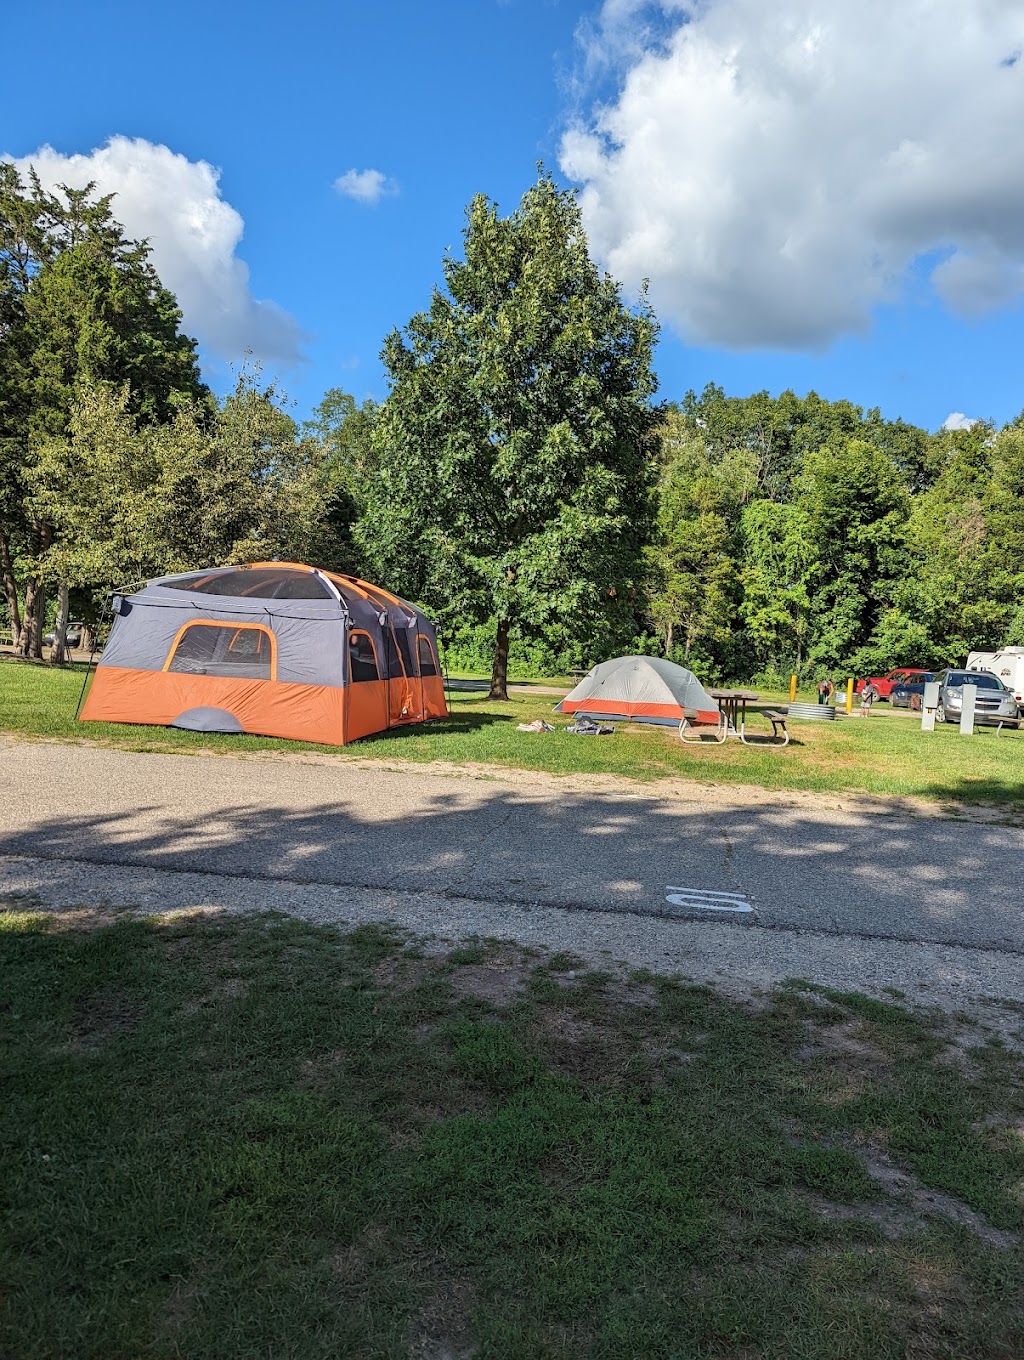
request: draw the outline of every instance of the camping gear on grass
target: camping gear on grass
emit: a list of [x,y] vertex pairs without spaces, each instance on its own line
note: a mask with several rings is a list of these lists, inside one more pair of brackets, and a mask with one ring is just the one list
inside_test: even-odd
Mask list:
[[591,719],[629,720],[676,727],[687,716],[702,722],[717,723],[719,719],[719,705],[692,672],[670,661],[650,656],[624,656],[600,663],[555,707],[555,711],[580,715]]
[[244,732],[341,746],[366,735],[448,714],[433,625],[413,606],[375,585],[300,564],[271,562],[224,567],[155,579],[134,593],[113,596],[114,622],[82,713],[82,720],[171,726],[206,732]]
[[580,716],[565,729],[568,733],[580,735],[593,735],[597,736],[613,734],[614,727],[601,725],[584,716]]

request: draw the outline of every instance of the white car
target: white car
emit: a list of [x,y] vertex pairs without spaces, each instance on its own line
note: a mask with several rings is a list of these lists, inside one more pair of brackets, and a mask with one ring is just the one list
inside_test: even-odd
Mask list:
[[[81,643],[85,629],[85,625],[81,623],[70,623],[67,627],[65,638],[66,647],[77,648]],[[56,636],[54,631],[50,631],[43,636],[43,646],[53,646]]]
[[975,706],[975,723],[1017,726],[1019,721],[1019,708],[1013,692],[1007,689],[999,678],[989,671],[945,670],[937,676],[939,686],[939,701],[935,716],[937,722],[960,722],[963,704],[963,686],[970,683],[977,687]]

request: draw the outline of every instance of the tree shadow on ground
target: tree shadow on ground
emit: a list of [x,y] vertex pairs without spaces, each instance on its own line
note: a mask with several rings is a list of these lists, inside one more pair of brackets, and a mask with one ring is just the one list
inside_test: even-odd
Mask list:
[[1024,927],[1019,908],[1020,831],[1002,825],[909,815],[894,799],[887,815],[768,802],[704,805],[635,792],[558,791],[544,785],[454,779],[430,772],[209,759],[172,768],[160,756],[91,751],[88,782],[67,778],[72,753],[63,751],[59,762],[37,767],[34,805],[65,808],[46,817],[13,806],[0,840],[0,854],[309,884],[430,894],[508,904],[673,916],[672,889],[741,894],[754,903],[760,926],[958,944],[1024,952]]

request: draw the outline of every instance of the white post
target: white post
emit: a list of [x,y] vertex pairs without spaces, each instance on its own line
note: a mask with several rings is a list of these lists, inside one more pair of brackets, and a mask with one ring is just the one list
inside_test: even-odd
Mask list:
[[938,705],[939,685],[937,681],[925,682],[922,703],[921,731],[935,731],[935,716]]
[[973,684],[965,684],[962,688],[962,706],[960,724],[960,734],[972,734],[974,730],[974,721],[977,690],[977,686]]

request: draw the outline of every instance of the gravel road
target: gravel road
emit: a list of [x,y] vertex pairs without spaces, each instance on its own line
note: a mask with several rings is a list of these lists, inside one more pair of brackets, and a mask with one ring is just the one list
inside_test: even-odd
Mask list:
[[956,820],[862,800],[828,805],[751,791],[676,786],[674,791],[536,776],[489,778],[419,766],[402,768],[321,758],[249,759],[138,754],[102,748],[0,740],[0,892],[31,895],[55,910],[137,906],[152,913],[184,910],[283,910],[319,922],[393,921],[410,930],[450,939],[473,934],[508,938],[748,989],[794,976],[877,994],[890,987],[942,1005],[965,1006],[972,996],[1024,1001],[1024,923],[1019,882],[1024,830],[988,822]]

